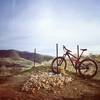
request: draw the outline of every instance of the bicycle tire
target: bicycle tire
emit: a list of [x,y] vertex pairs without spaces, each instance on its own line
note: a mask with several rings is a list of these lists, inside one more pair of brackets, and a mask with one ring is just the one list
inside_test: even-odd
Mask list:
[[[86,79],[87,78],[87,79],[90,79],[93,78],[96,74],[98,69],[98,67],[96,63],[94,60],[88,58],[88,59],[84,59],[80,62],[78,70],[79,70],[79,73],[81,77]],[[89,74],[86,74],[87,71],[89,71],[90,68],[94,70],[93,73],[90,74],[90,73]],[[85,73],[82,72],[82,69]],[[91,67],[89,68],[89,67]]]
[[[64,68],[64,71],[66,69],[66,65],[67,65],[66,61],[64,57],[57,57],[52,61],[51,68],[53,73],[55,73],[55,74],[60,74],[60,70],[59,70],[62,67]],[[55,65],[56,63],[57,65]],[[60,64],[59,61],[60,61]],[[58,63],[57,62],[58,61]],[[59,63],[59,64],[58,64]]]

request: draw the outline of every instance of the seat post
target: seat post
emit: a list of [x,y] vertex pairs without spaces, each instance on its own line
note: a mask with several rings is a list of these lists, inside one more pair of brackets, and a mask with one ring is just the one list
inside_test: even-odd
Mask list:
[[80,59],[84,51],[82,51],[79,57],[79,59]]

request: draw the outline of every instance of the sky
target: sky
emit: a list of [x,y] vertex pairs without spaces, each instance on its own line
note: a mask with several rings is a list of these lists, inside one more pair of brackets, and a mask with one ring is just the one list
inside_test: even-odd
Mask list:
[[14,49],[24,51],[29,51],[34,52],[34,48],[36,48],[38,53],[44,54],[55,55],[55,46],[57,42],[59,45],[59,53],[62,53],[62,45],[66,45],[65,46],[75,52],[77,44],[82,48],[86,48],[88,49],[90,53],[100,53],[100,0],[0,0],[0,49]]

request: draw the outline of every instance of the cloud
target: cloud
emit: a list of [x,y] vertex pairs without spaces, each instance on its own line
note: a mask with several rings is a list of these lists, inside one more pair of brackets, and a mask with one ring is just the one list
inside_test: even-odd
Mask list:
[[[71,1],[73,2],[64,0],[63,1],[59,0],[55,0],[51,2],[52,1],[46,0],[48,1],[45,0],[37,2],[38,1],[33,1],[29,0],[29,2],[24,2],[21,0],[19,0],[15,6],[14,11],[15,9],[15,14],[9,20],[5,18],[8,21],[6,22],[3,20],[2,22],[6,24],[0,24],[1,31],[0,29],[0,31],[2,35],[0,39],[1,43],[2,41],[2,45],[0,48],[6,48],[11,47],[16,48],[16,47],[20,49],[20,48],[32,50],[34,46],[40,49],[40,51],[44,51],[49,52],[54,50],[52,46],[52,45],[56,45],[54,44],[58,43],[62,45],[62,44],[66,44],[67,46],[76,47],[75,45],[79,44],[83,46],[90,47],[94,47],[96,46],[99,50],[99,44],[100,44],[99,40],[100,34],[100,21],[99,23],[100,18],[99,9],[100,11],[99,3],[94,3],[94,1],[87,0],[83,1],[84,0]],[[2,29],[1,25],[3,25],[3,31]],[[7,41],[9,43],[6,45]],[[7,9],[6,12],[8,11]],[[21,45],[16,45],[19,44]],[[50,50],[47,49],[49,48]],[[91,5],[90,3],[91,1]],[[50,45],[50,49],[49,47]]]

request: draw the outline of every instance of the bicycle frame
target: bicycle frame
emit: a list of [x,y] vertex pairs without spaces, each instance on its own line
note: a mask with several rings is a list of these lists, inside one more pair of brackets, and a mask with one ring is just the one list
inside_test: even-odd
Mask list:
[[[82,56],[84,51],[82,51],[80,55],[79,56],[79,57],[74,56],[71,52],[70,54],[70,51],[65,48],[67,50],[65,54],[64,53],[63,57],[67,57],[65,56],[67,55],[71,63],[75,69],[78,68],[79,62],[80,64],[80,59]],[[71,57],[71,56],[74,57],[75,61],[75,65],[74,62]]]

